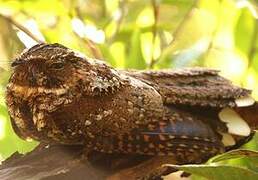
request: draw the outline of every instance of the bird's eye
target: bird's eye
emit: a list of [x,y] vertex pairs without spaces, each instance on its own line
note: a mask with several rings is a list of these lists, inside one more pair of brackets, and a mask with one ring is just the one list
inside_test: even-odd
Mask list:
[[54,69],[58,70],[63,69],[64,65],[65,64],[61,62],[57,62],[50,65],[52,66],[49,66],[53,69]]

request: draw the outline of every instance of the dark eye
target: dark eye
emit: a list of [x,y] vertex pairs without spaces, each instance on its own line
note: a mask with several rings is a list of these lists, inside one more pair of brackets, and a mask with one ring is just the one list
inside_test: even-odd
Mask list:
[[63,69],[64,65],[65,64],[61,62],[58,62],[51,64],[50,68],[58,70]]

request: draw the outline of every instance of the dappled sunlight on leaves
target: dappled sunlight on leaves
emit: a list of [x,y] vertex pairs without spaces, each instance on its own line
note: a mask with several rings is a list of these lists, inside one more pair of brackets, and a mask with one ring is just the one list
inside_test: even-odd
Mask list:
[[[258,3],[254,0],[247,1],[243,0],[215,0],[211,1],[203,0],[187,0],[183,1],[175,0],[152,1],[146,0],[110,0],[82,1],[36,0],[10,1],[0,0],[0,127],[0,158],[6,158],[16,151],[27,152],[33,149],[38,143],[34,141],[29,142],[22,140],[16,136],[11,127],[8,113],[5,105],[4,94],[5,88],[12,70],[10,66],[12,60],[26,47],[30,47],[40,41],[50,43],[56,42],[80,51],[90,57],[103,59],[116,68],[125,69],[144,69],[151,68],[155,69],[202,66],[221,70],[220,74],[231,80],[236,84],[252,90],[252,96],[258,101]],[[253,140],[244,146],[245,150],[230,152],[216,157],[203,165],[173,166],[182,170],[199,175],[198,177],[191,176],[192,179],[201,179],[200,176],[212,179],[258,179],[257,159],[258,139],[257,134]],[[247,149],[255,151],[250,153]],[[24,33],[24,29],[29,32]],[[248,151],[247,155],[242,155]],[[155,11],[158,12],[155,17]]]
[[5,129],[6,117],[2,115],[0,115],[0,140],[2,140],[4,138],[5,134]]
[[205,66],[213,68],[218,69],[221,71],[221,75],[226,77],[230,79],[236,83],[241,84],[242,80],[241,78],[244,77],[246,71],[248,66],[248,61],[245,57],[238,53],[233,51],[229,51],[225,49],[211,49],[206,57]]

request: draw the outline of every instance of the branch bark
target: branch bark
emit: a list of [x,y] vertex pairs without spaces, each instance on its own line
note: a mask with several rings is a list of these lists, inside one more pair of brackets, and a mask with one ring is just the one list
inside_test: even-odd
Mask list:
[[160,177],[162,173],[165,173],[166,169],[160,167],[161,165],[169,162],[173,164],[173,160],[166,157],[132,156],[115,154],[106,154],[95,152],[91,153],[87,158],[84,154],[84,148],[81,146],[67,146],[61,145],[45,146],[39,145],[38,147],[28,154],[24,155],[17,153],[13,154],[11,157],[4,161],[0,167],[0,180],[26,180],[30,179],[37,180],[67,180],[71,179],[76,180],[81,180],[85,179],[98,180],[106,179],[111,180],[128,179],[151,179]]
[[44,43],[44,42],[37,38],[32,32],[22,25],[20,24],[10,17],[2,14],[0,12],[0,17],[4,18],[6,21],[13,25],[20,30],[26,34],[38,43]]

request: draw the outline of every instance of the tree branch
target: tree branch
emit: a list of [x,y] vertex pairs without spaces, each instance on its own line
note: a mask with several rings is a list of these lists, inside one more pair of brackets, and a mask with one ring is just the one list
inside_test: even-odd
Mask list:
[[153,38],[152,41],[152,49],[151,54],[152,52],[151,58],[150,65],[149,63],[149,67],[151,70],[157,61],[154,56],[155,47],[155,43],[157,35],[157,27],[159,15],[159,3],[157,3],[157,0],[152,0],[152,4],[154,16],[154,23],[152,29]]
[[[191,15],[193,11],[194,8],[198,5],[199,1],[200,0],[195,0],[192,5],[187,12],[180,23],[179,24],[175,29],[172,34],[173,39],[172,40],[165,48],[167,48],[171,46],[172,46],[172,45],[175,41],[177,38],[178,34],[181,30],[185,24],[187,20]],[[165,52],[166,51],[162,51],[161,53]],[[156,63],[155,61],[154,64]]]
[[110,44],[113,42],[117,34],[119,33],[121,26],[122,23],[125,15],[125,8],[126,0],[120,0],[119,3],[119,9],[121,14],[120,15],[116,21],[117,23],[115,31],[112,35],[108,42]]
[[47,146],[40,145],[30,153],[23,155],[16,153],[6,160],[3,163],[0,167],[0,180],[7,180],[17,179],[22,180],[33,179],[56,180],[66,180],[70,179],[77,180],[90,179],[95,180],[110,179],[108,180],[141,179],[155,177],[160,177],[163,172],[167,174],[167,168],[162,168],[161,165],[167,163],[173,163],[174,161],[169,157],[154,157],[135,155],[106,154],[95,152],[91,153],[87,158],[84,154],[83,146],[65,146],[63,145]]
[[4,18],[6,21],[13,25],[20,30],[26,34],[38,43],[43,43],[45,42],[39,39],[28,29],[22,25],[20,24],[10,17],[2,14],[0,12],[0,17]]
[[[98,59],[102,59],[103,56],[102,55],[99,49],[97,48],[95,43],[89,39],[88,39],[84,37],[84,38],[79,36],[78,34],[74,33],[81,41],[85,43],[90,50],[92,54],[94,57],[94,58]],[[77,7],[76,6],[75,10],[77,18],[81,20],[84,24],[84,21],[81,14],[80,9]]]
[[171,46],[176,39],[178,34],[181,30],[184,25],[189,17],[190,17],[193,10],[197,5],[199,2],[199,0],[195,0],[189,10],[183,18],[181,22],[179,24],[174,31],[172,37],[173,35],[173,38],[169,45],[167,46]]

